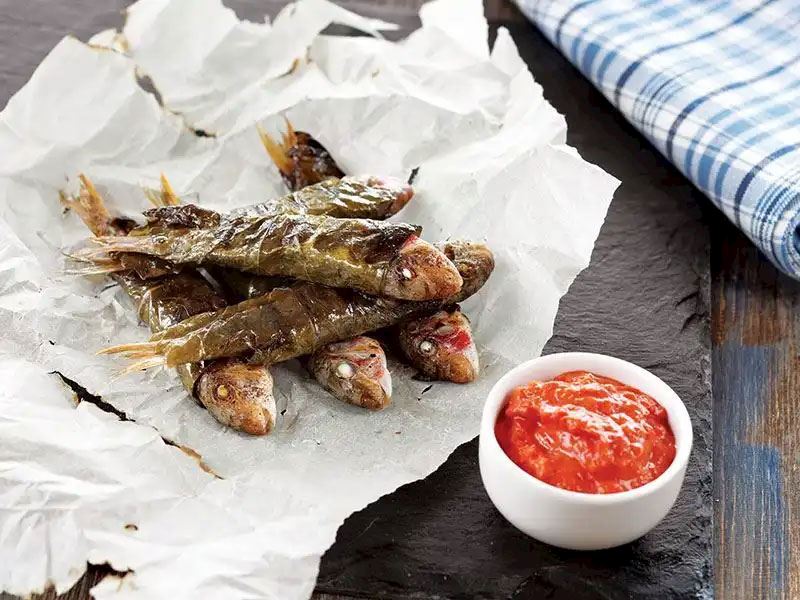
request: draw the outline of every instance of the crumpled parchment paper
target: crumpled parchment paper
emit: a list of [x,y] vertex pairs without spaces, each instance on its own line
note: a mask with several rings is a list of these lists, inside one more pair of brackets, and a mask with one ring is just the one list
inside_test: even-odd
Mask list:
[[[0,589],[21,595],[53,584],[60,593],[72,586],[89,563],[107,562],[126,576],[104,580],[92,591],[97,598],[306,598],[312,593],[320,559],[346,516],[403,484],[430,474],[456,447],[477,435],[482,404],[491,386],[510,366],[539,354],[550,335],[559,300],[579,271],[588,265],[593,245],[618,182],[565,145],[566,122],[545,100],[503,28],[490,52],[480,0],[435,0],[421,9],[422,28],[395,44],[378,35],[391,25],[360,17],[323,0],[304,0],[288,7],[271,23],[242,22],[217,0],[141,0],[130,8],[122,32],[100,32],[89,45],[68,37],[56,46],[0,115],[0,457]],[[286,192],[260,145],[255,123],[277,135],[286,116],[297,128],[314,133],[347,172],[408,176],[417,166],[416,197],[397,218],[423,225],[426,239],[485,238],[496,253],[497,268],[484,290],[463,306],[473,322],[482,362],[481,380],[466,386],[415,381],[412,369],[393,361],[394,405],[381,413],[369,413],[331,399],[293,362],[274,368],[281,416],[274,434],[256,439],[226,429],[188,398],[172,372],[157,370],[118,378],[122,361],[94,354],[108,344],[147,339],[126,298],[111,282],[65,275],[62,250],[88,235],[76,216],[61,210],[58,190],[75,191],[77,173],[89,174],[116,213],[134,216],[147,206],[141,187],[156,187],[163,171],[179,193],[202,205],[226,210]],[[56,373],[73,380],[130,420],[123,420],[91,403],[78,402]],[[361,38],[321,35],[328,24],[341,23],[370,34]],[[144,77],[157,95],[142,87]]]

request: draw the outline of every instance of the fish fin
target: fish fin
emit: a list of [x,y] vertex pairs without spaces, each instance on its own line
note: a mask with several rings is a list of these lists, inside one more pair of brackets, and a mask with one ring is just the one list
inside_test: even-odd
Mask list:
[[136,372],[145,370],[154,367],[166,365],[166,359],[162,356],[154,356],[156,357],[145,358],[141,360],[138,360],[127,367],[119,371],[119,376],[127,375]]
[[151,354],[155,354],[155,350],[156,344],[148,341],[146,342],[134,342],[126,344],[122,344],[106,347],[96,352],[100,355],[122,353],[129,353],[133,352],[137,353],[146,350],[150,351]]
[[288,175],[292,170],[292,164],[287,155],[284,144],[279,143],[272,139],[266,131],[258,124],[257,129],[263,146],[273,162],[282,174]]
[[297,137],[294,129],[291,123],[288,118],[284,116],[284,120],[286,125],[286,132],[282,136],[282,144],[284,153],[287,153],[289,149],[297,144]]
[[149,202],[154,206],[158,208],[170,206],[179,206],[181,202],[163,171],[160,175],[160,181],[161,187],[160,191],[150,188],[144,188],[144,193]]
[[89,275],[111,273],[118,272],[126,269],[118,258],[105,255],[105,248],[90,248],[86,247],[72,253],[61,250],[61,254],[69,261],[77,264],[68,266],[64,271],[70,274],[78,274]]
[[71,275],[89,276],[94,275],[106,275],[120,272],[126,270],[124,266],[118,263],[104,266],[86,264],[81,267],[71,267],[64,270],[64,274]]
[[106,207],[102,198],[92,182],[86,175],[82,173],[78,175],[80,182],[80,192],[74,196],[68,196],[63,191],[59,193],[62,205],[75,212],[94,235],[107,235],[113,232],[112,218]]
[[89,247],[81,249],[75,255],[75,259],[96,262],[99,257],[106,257],[109,253],[120,252],[142,253],[147,254],[152,253],[153,245],[148,236],[102,236],[89,240],[99,247]]
[[161,186],[161,197],[163,206],[177,206],[181,204],[181,202],[163,171],[160,176]]
[[162,200],[161,194],[157,191],[151,188],[144,188],[143,191],[147,199],[152,205],[156,207],[163,207]]

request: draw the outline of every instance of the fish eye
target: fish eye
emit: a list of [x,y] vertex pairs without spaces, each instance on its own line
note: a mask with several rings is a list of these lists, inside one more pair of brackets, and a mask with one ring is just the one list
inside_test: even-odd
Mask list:
[[434,343],[427,339],[420,342],[419,347],[420,351],[424,354],[431,354],[435,349]]
[[340,362],[336,369],[336,373],[337,377],[344,379],[348,379],[352,378],[354,374],[354,370],[351,364],[347,362]]

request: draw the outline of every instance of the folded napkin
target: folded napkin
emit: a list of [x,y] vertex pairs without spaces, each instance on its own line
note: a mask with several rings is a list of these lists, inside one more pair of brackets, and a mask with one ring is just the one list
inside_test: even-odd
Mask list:
[[548,37],[641,132],[702,191],[782,270],[800,279],[800,237],[797,230],[800,223],[800,0],[516,0],[522,10]]

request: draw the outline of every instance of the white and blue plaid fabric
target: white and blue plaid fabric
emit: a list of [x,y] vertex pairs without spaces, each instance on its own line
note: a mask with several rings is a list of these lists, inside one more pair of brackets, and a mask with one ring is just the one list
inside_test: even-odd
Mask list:
[[800,279],[800,32],[800,0],[516,0],[522,10],[594,85],[669,159],[732,220],[780,269]]

